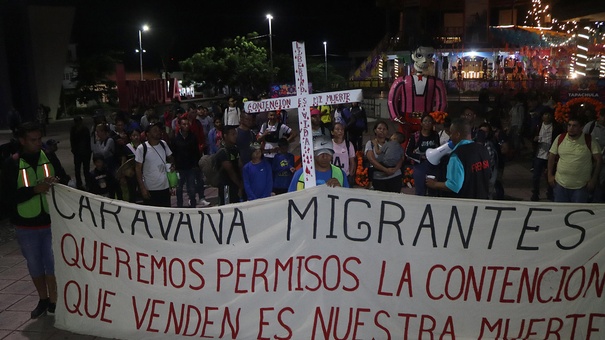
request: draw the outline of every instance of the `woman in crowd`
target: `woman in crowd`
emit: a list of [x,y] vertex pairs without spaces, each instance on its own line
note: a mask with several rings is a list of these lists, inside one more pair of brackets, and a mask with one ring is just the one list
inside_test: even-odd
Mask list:
[[[421,129],[410,136],[406,150],[406,156],[413,162],[413,175],[415,186],[415,195],[427,196],[427,189],[425,183],[427,175],[432,175],[438,177],[439,169],[437,165],[433,165],[426,159],[426,150],[440,147],[440,141],[439,134],[433,129],[434,125],[434,118],[426,113],[421,120]],[[429,188],[429,196],[437,196],[437,192]]]
[[393,167],[387,167],[380,163],[376,158],[375,147],[379,149],[383,147],[388,141],[387,137],[389,132],[386,122],[378,120],[374,126],[374,130],[375,138],[367,142],[365,148],[365,154],[370,164],[373,168],[372,179],[372,183],[375,190],[386,192],[393,192],[400,193],[402,186],[402,175],[401,168],[403,164],[404,157],[402,156],[399,162]]
[[345,140],[345,130],[342,123],[337,122],[333,126],[332,137],[334,154],[332,164],[341,168],[347,176],[350,185],[354,184],[354,179],[356,167],[356,159],[355,150],[353,144]]

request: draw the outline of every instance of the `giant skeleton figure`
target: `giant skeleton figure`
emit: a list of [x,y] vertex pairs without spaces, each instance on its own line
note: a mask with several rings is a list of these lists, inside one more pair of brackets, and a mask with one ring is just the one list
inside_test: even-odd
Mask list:
[[390,114],[392,119],[400,124],[398,129],[408,137],[413,133],[420,130],[422,115],[434,111],[445,111],[447,105],[446,90],[442,80],[433,76],[423,74],[433,60],[434,50],[432,47],[427,47],[421,46],[412,52],[411,57],[414,63],[415,74],[397,78],[390,88],[388,99],[388,105]]

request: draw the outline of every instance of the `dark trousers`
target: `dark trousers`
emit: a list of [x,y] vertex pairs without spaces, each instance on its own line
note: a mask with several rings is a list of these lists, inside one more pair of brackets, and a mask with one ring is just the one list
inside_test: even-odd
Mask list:
[[149,193],[151,197],[150,198],[149,200],[145,199],[144,202],[145,205],[161,207],[170,207],[171,205],[170,189],[166,189],[162,190],[152,191],[150,189]]
[[77,154],[73,154],[75,170],[76,185],[79,189],[83,186],[82,175],[82,170],[85,178],[90,172],[91,153],[81,154]]
[[386,179],[382,179],[378,180],[374,179],[372,180],[372,184],[375,190],[384,192],[388,192],[401,193],[402,185],[402,175],[399,175],[392,178]]
[[[239,192],[239,188],[235,185],[226,185],[220,184],[218,188],[219,204],[219,205],[223,205],[231,203],[236,203],[240,202]],[[228,191],[228,202],[225,197],[225,191]]]
[[415,164],[413,168],[414,170],[413,176],[415,188],[415,195],[426,196],[438,196],[438,191],[431,189],[426,188],[426,175],[432,175],[436,177],[434,178],[439,178],[439,167],[432,164],[426,160],[424,160],[420,163]]
[[364,129],[351,128],[348,132],[348,136],[350,143],[352,143],[355,149],[355,151],[364,151],[363,138]]
[[[539,196],[540,192],[540,183],[545,176],[545,172],[547,168],[548,160],[537,158],[539,157],[534,157],[533,162],[532,185],[532,194],[538,196]],[[553,189],[547,184],[547,197],[552,200],[553,194]]]
[[[178,170],[179,178],[178,185],[176,189],[177,207],[183,207],[183,189],[185,185],[187,189],[187,193],[189,200],[187,207],[196,207],[196,193],[200,192],[199,184],[201,183],[202,189],[203,191],[203,180],[200,182],[199,178],[201,174],[199,170],[192,168],[190,169]],[[204,198],[203,196],[200,196],[200,200]]]

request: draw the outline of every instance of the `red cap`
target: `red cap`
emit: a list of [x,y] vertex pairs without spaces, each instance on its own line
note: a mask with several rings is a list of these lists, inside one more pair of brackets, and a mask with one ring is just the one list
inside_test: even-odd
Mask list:
[[321,112],[317,109],[313,108],[310,110],[311,116],[317,115],[321,115]]

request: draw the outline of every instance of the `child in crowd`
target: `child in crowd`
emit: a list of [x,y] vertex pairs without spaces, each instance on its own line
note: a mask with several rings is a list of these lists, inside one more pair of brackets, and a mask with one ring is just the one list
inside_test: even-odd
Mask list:
[[216,117],[214,120],[214,127],[209,131],[208,136],[208,154],[215,154],[222,145],[223,139],[223,125],[222,118]]
[[263,152],[259,143],[253,143],[250,145],[251,151],[251,160],[243,166],[242,174],[246,196],[249,201],[261,198],[269,197],[271,196],[273,176],[271,168],[269,164],[263,157]]
[[278,139],[278,152],[275,156],[272,163],[273,175],[273,192],[277,195],[287,192],[294,172],[295,172],[294,163],[294,155],[289,152],[289,141],[285,138]]
[[89,190],[91,193],[99,195],[110,198],[114,198],[115,190],[115,186],[114,177],[109,174],[109,171],[105,163],[105,159],[103,155],[99,154],[95,154],[93,157],[93,161],[94,167],[89,174],[89,177],[86,183],[90,183]]
[[374,151],[376,156],[376,160],[386,167],[395,167],[401,158],[404,157],[404,151],[401,145],[405,140],[404,134],[400,132],[395,132],[385,144],[381,148],[378,143],[374,143]]

